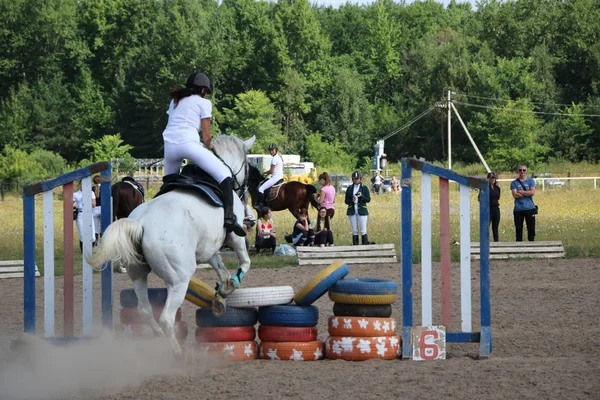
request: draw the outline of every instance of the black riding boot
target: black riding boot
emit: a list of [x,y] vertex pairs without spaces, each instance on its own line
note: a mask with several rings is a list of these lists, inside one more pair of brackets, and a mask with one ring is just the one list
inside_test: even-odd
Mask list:
[[352,237],[353,245],[358,245],[359,243],[359,239],[358,235],[353,235]]
[[233,183],[232,178],[228,177],[219,184],[220,188],[223,193],[224,219],[224,226],[228,233],[233,231],[237,235],[242,237],[246,236],[246,232],[242,226],[237,223],[237,219],[234,213],[233,206]]
[[259,192],[257,192],[256,198],[253,205],[253,208],[259,212],[264,206],[264,194]]
[[365,245],[372,244],[376,244],[374,243],[369,242],[368,237],[368,235],[367,234],[363,234],[362,237],[362,244]]

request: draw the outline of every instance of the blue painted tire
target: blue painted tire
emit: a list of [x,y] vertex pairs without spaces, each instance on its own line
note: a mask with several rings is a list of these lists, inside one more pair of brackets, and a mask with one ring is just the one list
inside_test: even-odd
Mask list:
[[[167,298],[167,288],[148,288],[148,293],[150,304],[153,306],[158,306],[162,307],[165,305]],[[138,307],[138,300],[134,290],[132,289],[124,289],[120,291],[120,303],[121,307],[125,308],[130,307]]]
[[241,308],[227,307],[224,315],[220,317],[213,316],[212,309],[200,308],[196,310],[196,325],[199,327],[220,327],[243,326],[254,326],[257,321],[257,312],[255,308]]
[[333,302],[348,304],[392,304],[395,300],[398,287],[395,281],[373,278],[348,278],[340,280],[329,289],[329,297]]
[[285,306],[278,306],[260,307],[258,310],[258,320],[261,325],[297,327],[312,327],[317,325],[318,321],[319,311],[317,307],[311,305],[307,306],[289,305]]
[[336,261],[318,274],[306,285],[298,292],[294,298],[294,302],[299,305],[309,305],[313,303],[322,296],[338,281],[346,276],[349,272],[349,267],[342,261]]

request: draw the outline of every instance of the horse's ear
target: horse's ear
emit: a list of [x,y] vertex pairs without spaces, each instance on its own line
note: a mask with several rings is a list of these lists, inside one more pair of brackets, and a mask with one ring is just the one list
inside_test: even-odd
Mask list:
[[253,145],[257,137],[253,136],[251,138],[245,141],[244,142],[244,149],[246,153],[248,153],[250,149]]

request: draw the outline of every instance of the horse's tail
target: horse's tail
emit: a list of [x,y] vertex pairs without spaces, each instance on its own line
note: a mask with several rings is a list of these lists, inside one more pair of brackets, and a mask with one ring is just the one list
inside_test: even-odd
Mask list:
[[321,205],[316,199],[314,195],[318,192],[315,186],[308,184],[306,185],[307,193],[308,197],[309,195],[311,205],[315,208],[317,208],[317,209],[321,207]]
[[92,254],[87,260],[89,264],[96,268],[98,268],[108,261],[112,261],[124,266],[142,263],[142,257],[138,250],[140,247],[143,231],[143,227],[139,221],[125,218],[126,219],[120,219],[108,226],[98,245],[94,249]]

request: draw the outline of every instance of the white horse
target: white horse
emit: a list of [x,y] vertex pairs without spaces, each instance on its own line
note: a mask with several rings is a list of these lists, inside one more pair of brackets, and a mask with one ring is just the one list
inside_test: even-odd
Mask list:
[[[127,218],[117,220],[107,228],[100,242],[88,262],[97,268],[109,260],[125,266],[138,299],[138,311],[143,320],[148,323],[157,335],[167,335],[175,352],[180,353],[181,349],[175,335],[174,328],[176,311],[183,303],[190,280],[198,264],[209,262],[218,274],[219,286],[213,308],[214,315],[221,315],[225,309],[225,297],[235,290],[250,267],[250,261],[244,239],[232,232],[227,234],[224,228],[224,210],[189,192],[175,189],[140,205]],[[213,141],[214,150],[231,170],[238,194],[243,195],[247,171],[246,155],[255,141],[255,136],[245,141],[233,136],[219,135]],[[151,269],[166,283],[168,295],[164,309],[159,319],[160,326],[154,319],[147,291],[147,277]],[[232,279],[218,253],[226,240],[239,259],[238,271]],[[245,208],[238,196],[234,196],[234,208],[238,223],[242,224]]]

